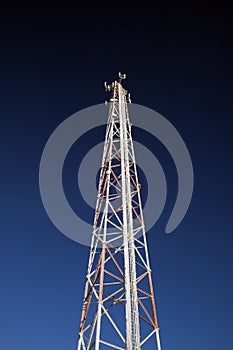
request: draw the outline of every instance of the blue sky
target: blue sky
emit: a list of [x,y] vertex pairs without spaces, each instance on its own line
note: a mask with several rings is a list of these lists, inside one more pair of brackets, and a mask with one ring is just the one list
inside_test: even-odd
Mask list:
[[231,211],[232,189],[232,102],[231,97],[232,75],[232,49],[230,43],[232,28],[227,5],[204,2],[187,5],[182,2],[168,6],[158,2],[154,9],[147,6],[126,8],[91,7],[75,5],[37,6],[11,4],[3,7],[1,23],[1,80],[0,84],[1,102],[1,217],[0,274],[1,278],[0,301],[0,348],[6,350],[18,349],[23,350],[55,350],[75,349],[79,324],[88,254],[88,248],[68,239],[53,226],[44,210],[40,197],[38,179],[39,163],[44,146],[53,130],[66,118],[80,109],[105,101],[106,97],[102,84],[104,80],[112,81],[119,70],[127,72],[128,78],[125,84],[132,94],[133,102],[147,106],[161,113],[176,127],[188,147],[194,167],[195,185],[192,202],[186,216],[174,233],[167,235],[163,232],[176,196],[177,184],[173,164],[157,140],[146,140],[162,164],[168,180],[168,199],[163,213],[157,224],[148,233],[148,239],[163,350],[204,350],[231,349],[233,345],[232,329],[233,323],[232,286],[232,224]]

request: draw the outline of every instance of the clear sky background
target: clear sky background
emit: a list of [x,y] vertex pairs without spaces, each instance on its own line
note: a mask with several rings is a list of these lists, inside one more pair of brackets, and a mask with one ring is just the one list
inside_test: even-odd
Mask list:
[[[177,180],[173,164],[159,142],[147,140],[162,165],[168,181],[168,198],[165,209],[159,221],[148,233],[148,239],[163,350],[229,350],[233,348],[232,220],[231,215],[232,187],[232,21],[226,2],[188,1],[156,1],[153,6],[144,2],[132,5],[113,2],[100,5],[86,2],[43,5],[22,3],[15,5],[14,1],[1,7],[0,24],[1,46],[0,62],[1,167],[0,306],[0,348],[4,350],[72,350],[76,347],[88,254],[88,248],[68,239],[53,226],[44,210],[40,197],[38,181],[39,163],[44,146],[54,129],[66,118],[80,109],[105,101],[106,97],[103,87],[103,80],[112,81],[119,71],[128,73],[126,87],[131,91],[133,102],[147,106],[159,112],[173,124],[182,136],[190,152],[194,168],[195,186],[191,206],[183,221],[173,234],[165,235],[164,230],[177,192]],[[77,195],[76,207],[83,205]],[[84,211],[86,219],[92,221]]]

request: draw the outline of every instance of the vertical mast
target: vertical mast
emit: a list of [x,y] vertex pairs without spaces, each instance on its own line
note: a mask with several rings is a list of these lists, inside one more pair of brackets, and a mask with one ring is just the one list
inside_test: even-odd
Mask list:
[[140,349],[140,335],[138,315],[137,296],[136,274],[135,267],[135,262],[133,222],[132,201],[131,184],[130,182],[129,147],[131,132],[131,127],[128,116],[126,112],[126,95],[120,83],[116,84],[118,89],[119,103],[120,137],[121,161],[122,187],[123,222],[124,252],[125,279],[126,301],[126,322],[127,344],[127,349],[132,350]]
[[155,303],[142,209],[137,171],[127,104],[131,98],[122,85],[122,80],[126,76],[119,74],[120,80],[109,85],[105,83],[106,90],[111,91],[110,106],[103,153],[93,230],[83,303],[79,334],[78,350],[100,350],[108,348],[123,350],[142,350],[154,337],[154,345],[150,343],[151,349],[161,350]]

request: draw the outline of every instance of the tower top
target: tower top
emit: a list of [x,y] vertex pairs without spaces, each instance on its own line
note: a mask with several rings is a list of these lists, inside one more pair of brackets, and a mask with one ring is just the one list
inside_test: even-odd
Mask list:
[[[108,84],[105,80],[104,85],[106,91],[110,91],[114,88],[116,81],[109,84]],[[119,79],[118,83],[121,84],[122,80],[126,79],[126,74],[124,73],[123,75],[120,71],[118,74],[119,75]]]
[[[119,75],[119,79],[117,82],[116,80],[113,82],[109,84],[105,81],[104,83],[105,91],[111,91],[115,92],[114,91],[117,87],[117,86],[119,83],[122,87],[122,80],[125,80],[126,78],[126,74],[124,73],[119,72],[118,75]],[[123,88],[123,90],[125,94],[126,98],[126,102],[132,103],[131,102],[130,93],[128,93],[128,91]]]

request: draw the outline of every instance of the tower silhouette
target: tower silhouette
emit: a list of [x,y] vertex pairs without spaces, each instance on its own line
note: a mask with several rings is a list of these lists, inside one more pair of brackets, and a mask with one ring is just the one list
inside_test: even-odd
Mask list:
[[109,85],[105,83],[106,90],[111,92],[109,112],[99,182],[91,245],[86,280],[79,333],[78,350],[87,350],[122,349],[133,350],[154,349],[161,350],[158,324],[145,229],[140,192],[141,185],[138,180],[137,169],[131,132],[131,125],[128,110],[128,104],[130,100],[130,95],[122,85],[122,80],[126,78],[125,74],[119,73],[119,80]]

